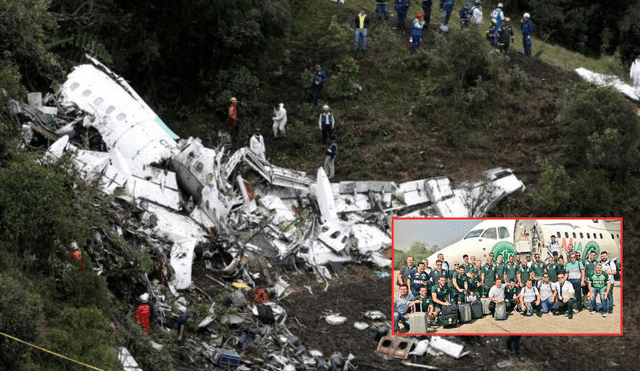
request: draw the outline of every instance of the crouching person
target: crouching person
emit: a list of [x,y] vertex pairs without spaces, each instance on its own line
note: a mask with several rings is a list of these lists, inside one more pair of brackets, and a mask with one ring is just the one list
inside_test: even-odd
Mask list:
[[539,317],[543,316],[542,315],[540,308],[541,297],[537,288],[533,287],[532,280],[528,279],[526,282],[526,286],[522,288],[520,295],[521,295],[521,308],[524,315],[529,316],[533,315],[534,310]]
[[554,283],[550,281],[549,273],[544,273],[542,276],[542,280],[538,282],[538,287],[541,299],[541,305],[543,313],[546,314],[552,311],[555,296],[556,292],[556,287]]
[[436,321],[435,320],[437,316],[435,309],[432,297],[428,295],[428,288],[424,286],[419,289],[419,295],[414,302],[414,311],[417,311],[417,307],[415,305],[419,303],[422,307],[420,310],[427,313],[427,318],[432,321]]
[[399,332],[399,327],[398,322],[401,321],[405,327],[405,329],[409,329],[409,308],[414,305],[415,298],[414,295],[408,292],[408,287],[405,283],[399,287],[400,293],[394,294],[394,332]]
[[520,289],[518,288],[514,279],[511,279],[508,285],[504,288],[505,300],[507,312],[511,313],[515,309],[517,308],[519,301],[520,296],[519,293]]
[[497,303],[501,303],[505,301],[505,295],[504,288],[502,284],[502,279],[497,278],[494,286],[490,288],[488,297],[490,301],[489,305],[489,309],[492,315],[496,314],[495,313],[495,308]]
[[556,287],[557,289],[557,299],[554,304],[553,311],[553,315],[559,315],[562,311],[566,310],[568,313],[568,318],[572,320],[573,314],[573,310],[576,309],[577,305],[575,297],[574,298],[575,293],[573,285],[569,282],[566,279],[567,274],[560,274],[559,272],[558,277],[559,281]]

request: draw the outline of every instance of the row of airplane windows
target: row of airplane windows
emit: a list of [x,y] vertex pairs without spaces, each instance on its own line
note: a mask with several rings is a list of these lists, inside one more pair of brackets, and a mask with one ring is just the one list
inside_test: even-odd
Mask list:
[[[93,101],[94,106],[99,106],[104,102],[103,98],[99,97]],[[116,108],[113,106],[109,106],[105,111],[107,115],[110,115]],[[122,121],[126,118],[126,114],[122,113],[119,113],[116,117],[117,120]],[[91,90],[87,90],[89,89],[83,91],[81,95],[84,97],[88,97],[92,94]],[[71,85],[70,89],[73,91],[77,89],[80,85],[80,84],[76,82]]]
[[[556,234],[557,239],[558,238],[562,238],[562,234],[558,231]],[[565,238],[569,238],[570,237],[569,232],[564,232]],[[572,238],[577,238],[577,236],[576,232],[572,232]],[[597,233],[593,233],[593,238],[595,239],[599,238]],[[591,234],[587,232],[586,234],[586,238],[589,239],[591,238]],[[579,234],[579,238],[584,238],[584,235],[581,231]],[[600,239],[604,239],[603,234],[599,232],[599,237]],[[611,234],[611,238],[615,240],[614,234]],[[616,234],[617,238],[619,238],[619,234]]]

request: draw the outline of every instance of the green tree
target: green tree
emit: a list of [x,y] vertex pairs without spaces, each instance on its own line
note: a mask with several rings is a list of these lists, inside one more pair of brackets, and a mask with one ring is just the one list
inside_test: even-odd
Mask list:
[[572,97],[562,114],[562,122],[565,128],[565,133],[563,142],[565,154],[573,163],[585,169],[601,169],[606,171],[608,176],[617,179],[623,179],[629,172],[636,172],[639,156],[637,147],[640,136],[640,123],[635,111],[635,106],[617,92],[606,88],[591,88],[579,93]]

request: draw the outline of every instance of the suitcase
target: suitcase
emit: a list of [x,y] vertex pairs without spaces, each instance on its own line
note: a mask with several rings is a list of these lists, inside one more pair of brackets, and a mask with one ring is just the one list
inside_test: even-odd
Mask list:
[[426,322],[427,313],[422,312],[422,303],[420,303],[420,312],[415,312],[410,315],[409,319],[409,323],[410,333],[414,334],[427,333],[427,320]]
[[459,322],[458,315],[458,306],[454,304],[450,306],[442,306],[442,309],[440,313],[440,319],[443,326],[448,327],[453,327],[458,326]]
[[471,322],[472,318],[471,308],[470,304],[463,304],[459,305],[460,319],[461,323],[467,323]]
[[483,314],[482,305],[480,301],[475,301],[470,304],[471,310],[472,319],[478,319],[482,318]]
[[508,318],[508,314],[505,301],[500,303],[496,303],[494,315],[495,320],[505,320]]
[[490,302],[489,298],[482,297],[480,300],[481,300],[483,316],[484,315],[490,314],[489,304]]

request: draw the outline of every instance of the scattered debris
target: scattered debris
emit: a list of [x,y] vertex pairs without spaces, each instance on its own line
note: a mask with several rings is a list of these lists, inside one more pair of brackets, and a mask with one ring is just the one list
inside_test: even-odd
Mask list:
[[616,76],[600,74],[581,67],[574,70],[578,75],[585,80],[592,83],[597,86],[609,86],[622,93],[631,99],[637,102],[640,101],[639,92],[636,88],[623,82]]
[[[520,194],[525,188],[510,169],[496,168],[484,172],[485,180],[454,184],[447,178],[420,179],[399,184],[386,181],[346,181],[331,184],[321,167],[313,180],[303,172],[282,168],[270,163],[246,147],[229,154],[224,147],[206,149],[199,138],[178,138],[124,80],[95,59],[88,56],[90,63],[75,67],[57,95],[30,93],[27,103],[10,102],[8,111],[19,119],[23,148],[29,148],[34,141],[47,143],[48,150],[42,162],[53,163],[68,157],[84,180],[95,183],[102,192],[112,196],[114,206],[131,213],[109,231],[96,230],[97,246],[114,237],[123,238],[153,256],[157,279],[145,276],[140,280],[155,302],[156,322],[168,332],[178,324],[185,324],[190,308],[199,303],[206,305],[199,312],[198,332],[211,335],[205,342],[182,336],[179,340],[187,349],[218,365],[235,366],[241,371],[254,363],[264,363],[266,369],[293,369],[301,365],[310,369],[325,370],[332,366],[343,370],[355,369],[353,353],[346,358],[336,351],[327,360],[318,350],[308,350],[286,326],[287,312],[276,302],[292,293],[306,289],[314,296],[310,286],[292,286],[290,279],[282,274],[279,267],[288,266],[293,271],[312,270],[328,289],[331,278],[340,274],[344,263],[370,263],[384,269],[375,273],[378,278],[389,277],[392,217],[433,216],[450,217],[480,216],[506,197]],[[377,327],[378,354],[405,360],[415,343],[415,339],[387,336],[386,317],[381,311],[368,311],[363,315]],[[233,311],[218,313],[212,295],[194,285],[191,275],[195,258],[202,256],[208,277],[223,292]],[[440,339],[428,344],[456,358],[463,357],[462,346]],[[120,347],[118,357],[125,370],[140,370],[127,348]],[[241,355],[227,347],[231,344],[270,355],[268,361]],[[324,319],[331,325],[343,325],[348,319],[338,313],[325,313]],[[235,335],[227,337],[214,332],[220,322],[231,328]],[[97,274],[108,274],[111,264],[95,260]],[[354,327],[363,331],[372,324],[356,321]],[[108,251],[115,263],[122,258]],[[425,352],[421,341],[415,351]],[[160,351],[162,344],[152,343]]]
[[456,359],[458,359],[469,353],[469,351],[463,352],[464,346],[445,339],[441,336],[432,336],[430,344],[429,342],[429,347],[448,355]]
[[513,365],[512,361],[510,360],[503,360],[505,361],[501,361],[496,364],[497,367],[500,368],[512,367]]

